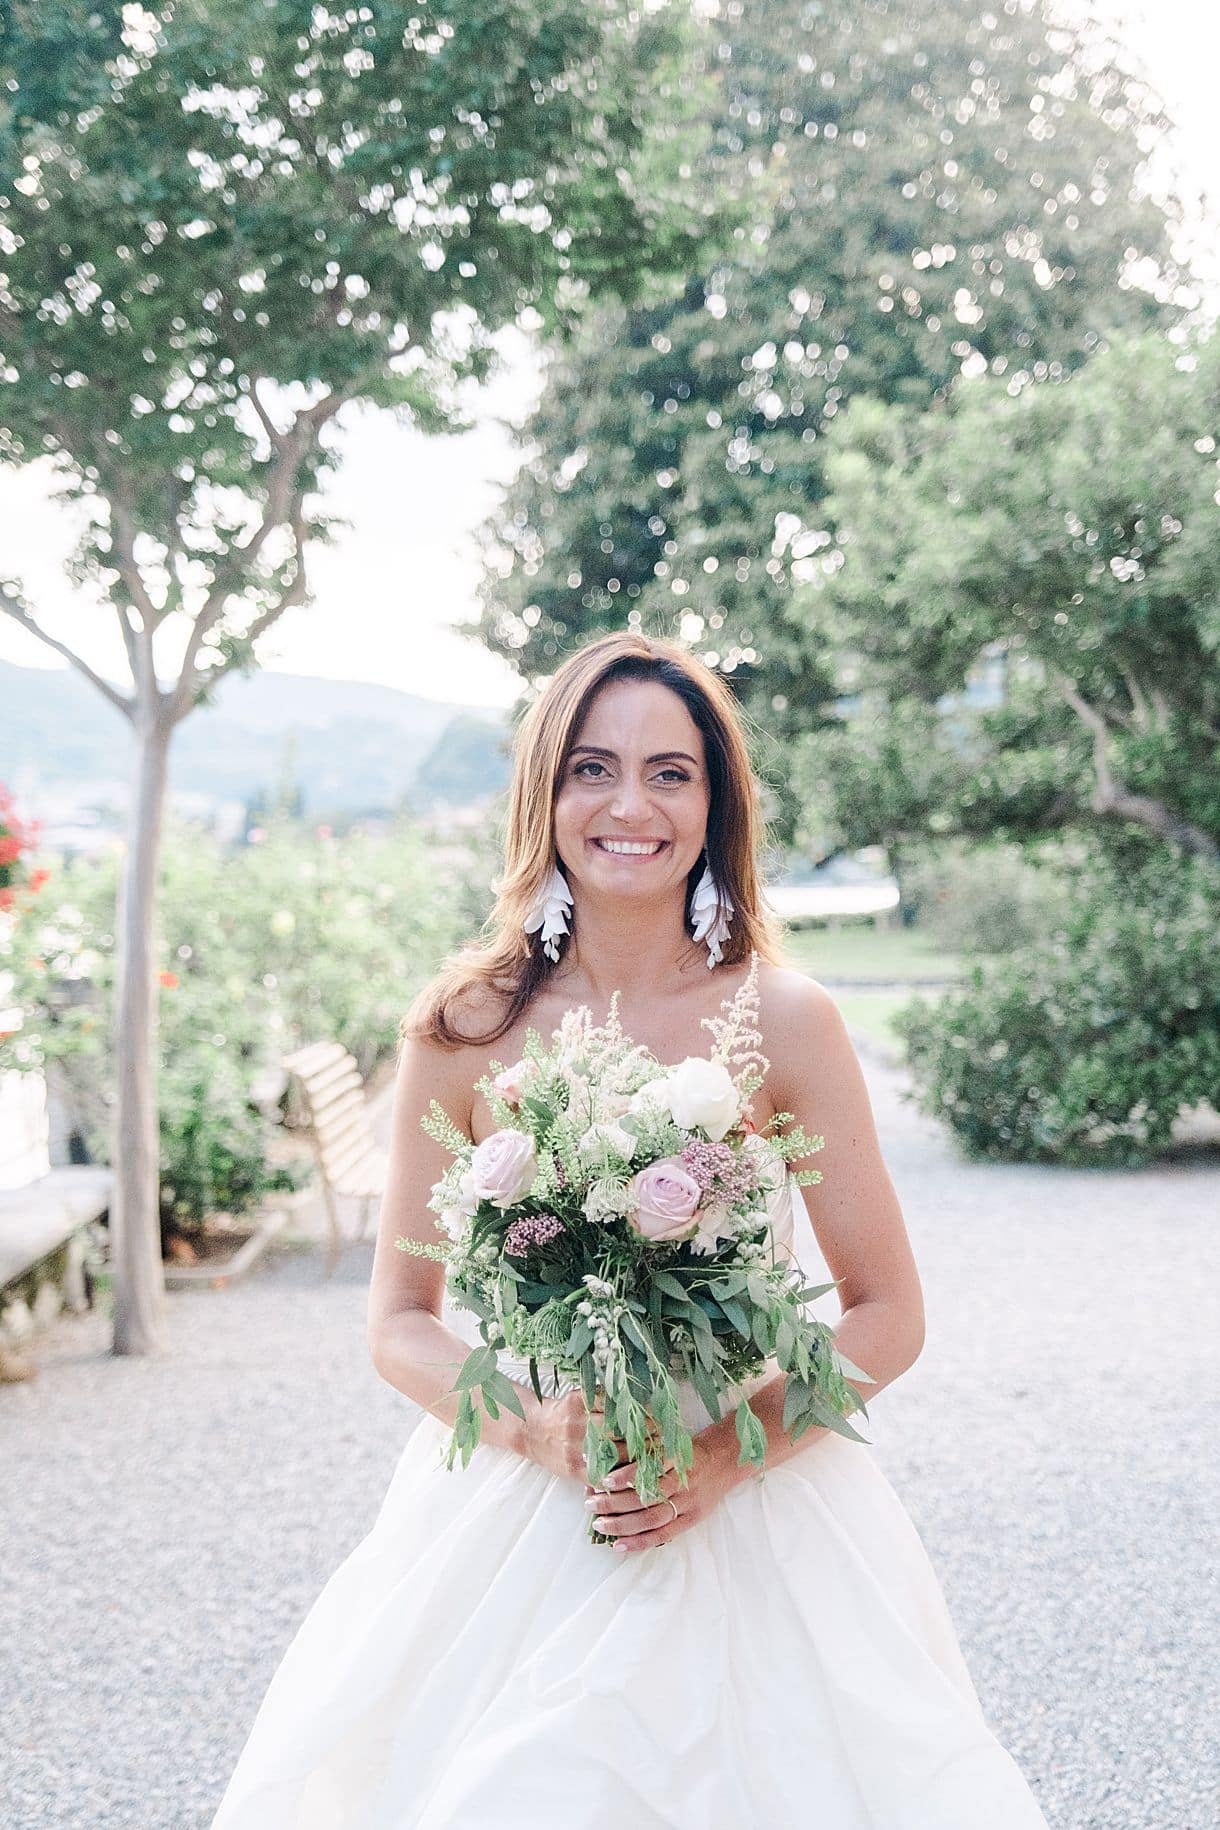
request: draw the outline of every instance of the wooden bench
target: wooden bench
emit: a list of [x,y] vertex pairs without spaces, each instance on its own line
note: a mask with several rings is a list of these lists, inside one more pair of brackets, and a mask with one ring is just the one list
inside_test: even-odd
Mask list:
[[[388,1154],[374,1142],[362,1083],[355,1059],[338,1042],[319,1042],[308,1045],[283,1058],[283,1066],[301,1081],[330,1232],[327,1275],[332,1275],[345,1244],[358,1242],[366,1236],[369,1218],[384,1189]],[[357,1228],[346,1234],[340,1222],[338,1201],[347,1197],[361,1203]]]

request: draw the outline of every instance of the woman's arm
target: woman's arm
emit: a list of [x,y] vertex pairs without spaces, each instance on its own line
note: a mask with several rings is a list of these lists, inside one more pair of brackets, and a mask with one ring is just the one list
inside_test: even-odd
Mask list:
[[[915,1363],[925,1341],[925,1318],[921,1285],[898,1200],[882,1157],[864,1077],[841,1014],[827,990],[801,973],[786,970],[773,977],[766,1046],[771,1059],[769,1087],[777,1109],[789,1111],[808,1134],[824,1136],[825,1148],[792,1166],[818,1168],[824,1180],[802,1189],[813,1230],[838,1290],[843,1313],[834,1331],[837,1347],[849,1361],[873,1376],[869,1382],[850,1381],[866,1403]],[[782,1426],[786,1378],[778,1375],[749,1399],[768,1435],[767,1466],[776,1466],[832,1431],[814,1425],[794,1442]],[[751,1466],[739,1467],[735,1419],[731,1412],[699,1435],[706,1447],[720,1452],[739,1480],[757,1471]]]
[[[452,1385],[470,1344],[440,1320],[446,1278],[443,1264],[399,1250],[394,1241],[401,1237],[437,1244],[440,1237],[426,1201],[451,1159],[448,1151],[423,1131],[420,1121],[435,1097],[458,1127],[470,1137],[474,1080],[481,1071],[472,1048],[447,1049],[415,1039],[403,1044],[395,1082],[386,1186],[381,1205],[368,1305],[368,1341],[372,1362],[383,1379],[448,1425],[454,1422],[459,1401]],[[528,1455],[531,1416],[541,1408],[532,1389],[520,1388],[526,1422],[504,1407],[498,1419],[482,1416],[481,1440]]]
[[[448,1151],[425,1133],[420,1123],[433,1098],[471,1139],[474,1083],[485,1067],[484,1057],[474,1046],[451,1049],[410,1039],[403,1046],[396,1077],[386,1187],[381,1206],[368,1305],[368,1341],[373,1364],[383,1379],[445,1423],[454,1424],[459,1400],[452,1383],[471,1346],[440,1320],[446,1278],[443,1264],[400,1250],[394,1242],[400,1237],[435,1243],[439,1237],[427,1200],[450,1160]],[[549,1473],[571,1479],[584,1479],[586,1414],[579,1389],[539,1401],[531,1386],[518,1386],[524,1419],[503,1405],[495,1420],[480,1406],[480,1441],[516,1452]]]

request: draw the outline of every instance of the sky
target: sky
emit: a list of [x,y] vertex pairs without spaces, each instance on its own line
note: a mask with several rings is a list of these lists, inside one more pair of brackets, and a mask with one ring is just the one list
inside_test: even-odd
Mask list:
[[[473,430],[453,437],[425,437],[374,412],[345,408],[342,430],[343,461],[330,495],[330,507],[350,523],[330,547],[314,549],[309,560],[314,603],[286,613],[259,644],[263,667],[324,677],[378,682],[435,699],[492,706],[511,704],[520,684],[508,665],[455,632],[454,624],[476,612],[481,563],[474,532],[493,508],[520,458],[508,428],[527,419],[541,385],[541,363],[527,338],[509,332],[500,374],[470,401]],[[1213,211],[1220,212],[1220,24],[1206,0],[1094,0],[1143,60],[1180,129],[1175,159],[1189,190],[1212,194]],[[63,579],[63,563],[76,538],[69,514],[50,500],[45,477],[36,465],[0,475],[0,527],[4,528],[3,572],[20,580],[41,624],[114,680],[125,678],[125,661],[111,612],[99,609]],[[0,614],[0,658],[28,666],[67,666],[53,651]],[[1195,235],[1195,264],[1220,300],[1220,229]]]

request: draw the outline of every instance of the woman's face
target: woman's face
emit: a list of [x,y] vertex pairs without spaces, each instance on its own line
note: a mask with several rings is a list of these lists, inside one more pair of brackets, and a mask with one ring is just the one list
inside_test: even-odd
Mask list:
[[684,890],[686,878],[699,857],[705,838],[710,802],[704,739],[680,698],[659,682],[630,679],[610,681],[594,697],[566,760],[555,803],[556,847],[569,882],[608,896],[652,898],[673,888]]

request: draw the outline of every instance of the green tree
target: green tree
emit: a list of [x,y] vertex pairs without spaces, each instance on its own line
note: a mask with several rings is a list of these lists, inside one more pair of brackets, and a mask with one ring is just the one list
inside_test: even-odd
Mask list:
[[680,10],[643,15],[616,2],[468,0],[459,8],[393,0],[333,11],[288,0],[177,0],[173,6],[93,7],[80,0],[14,0],[0,15],[0,462],[51,459],[64,495],[90,511],[74,570],[116,617],[131,672],[126,688],[108,681],[39,621],[13,578],[0,585],[0,609],[79,668],[131,727],[135,756],[129,842],[120,894],[115,1189],[116,1351],[151,1352],[162,1340],[164,1296],[157,1242],[155,900],[167,754],[173,731],[230,668],[252,666],[258,638],[307,593],[307,544],[327,532],[316,486],[336,453],[330,429],[347,402],[389,409],[438,434],[461,427],[457,384],[489,372],[496,330],[515,322],[568,333],[591,298],[632,294],[697,259],[711,216],[683,206],[683,167],[699,145],[668,130],[697,89]]
[[[1118,847],[1129,825],[1186,853],[1220,860],[1220,528],[1217,439],[1220,434],[1220,337],[1175,341],[1146,337],[1114,345],[1067,382],[1010,392],[995,378],[963,384],[945,411],[915,416],[867,399],[853,403],[832,434],[827,463],[840,561],[804,597],[810,627],[833,626],[845,660],[841,684],[859,694],[862,715],[798,741],[793,775],[804,799],[842,844],[882,840],[895,847],[946,832],[1019,839],[1075,826]],[[967,689],[981,664],[994,666],[1002,689],[995,704],[972,705]]]
[[552,365],[538,413],[521,431],[526,461],[488,530],[489,560],[478,633],[528,678],[548,674],[562,651],[587,636],[628,623],[686,639],[731,678],[778,744],[829,715],[837,688],[830,634],[809,617],[806,588],[834,552],[823,456],[838,415],[856,394],[917,408],[942,400],[956,377],[987,371],[1015,388],[1076,370],[1111,333],[1166,323],[1193,303],[1168,252],[1175,204],[1154,205],[1138,185],[1142,139],[1167,125],[1156,99],[1094,20],[1064,26],[1041,4],[979,12],[971,0],[808,6],[797,0],[772,0],[735,9],[715,53],[724,75],[704,179],[709,192],[745,187],[756,213],[676,299],[611,310]]

